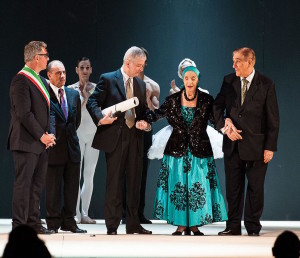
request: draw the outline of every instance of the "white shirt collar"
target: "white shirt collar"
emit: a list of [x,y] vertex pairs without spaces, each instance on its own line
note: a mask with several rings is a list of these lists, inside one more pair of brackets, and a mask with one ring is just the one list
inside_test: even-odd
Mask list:
[[126,83],[128,80],[129,78],[131,80],[131,84],[130,84],[132,88],[133,86],[133,78],[128,76],[125,72],[123,68],[123,65],[121,68],[121,71],[123,78],[125,90],[126,93]]
[[[60,97],[58,92],[60,88],[59,88],[50,83],[49,84],[50,86],[54,92],[60,104]],[[64,87],[66,86],[62,86],[61,89],[63,89],[64,91],[64,97],[66,101],[65,94],[65,90]]]
[[241,85],[243,84],[242,81],[244,78],[247,80],[248,81],[247,88],[249,89],[250,86],[255,74],[255,69],[253,69],[253,70],[248,77],[245,77],[247,78],[244,77],[240,77]]

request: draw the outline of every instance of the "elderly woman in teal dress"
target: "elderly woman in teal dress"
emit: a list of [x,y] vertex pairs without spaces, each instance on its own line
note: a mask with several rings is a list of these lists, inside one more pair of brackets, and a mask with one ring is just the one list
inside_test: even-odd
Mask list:
[[[167,119],[173,130],[165,149],[158,180],[154,206],[154,219],[167,220],[168,224],[176,225],[177,228],[173,235],[181,235],[183,234],[190,235],[192,231],[194,235],[205,235],[197,228],[207,224],[228,220],[225,205],[219,182],[210,142],[206,130],[209,121],[214,125],[214,119],[212,113],[213,98],[208,94],[197,89],[200,71],[194,66],[189,66],[183,70],[183,76],[184,88],[168,97],[159,109],[148,112],[145,120],[149,123],[154,122],[163,118]],[[137,123],[137,127],[141,129],[146,128],[146,123],[141,121]]]

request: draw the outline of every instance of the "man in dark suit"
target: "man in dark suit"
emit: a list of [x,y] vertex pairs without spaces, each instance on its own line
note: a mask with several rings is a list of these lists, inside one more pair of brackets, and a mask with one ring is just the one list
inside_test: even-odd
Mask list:
[[[144,145],[143,162],[141,182],[140,193],[140,200],[138,212],[139,218],[141,224],[152,224],[152,222],[144,216],[144,210],[146,202],[146,188],[148,169],[149,164],[148,155],[148,151],[152,144],[152,131],[144,132]],[[146,86],[146,97],[147,107],[153,111],[159,107],[159,102],[160,88],[158,84],[154,81],[144,74],[145,66],[146,68],[149,55],[148,51],[144,47],[140,47],[144,52],[146,56],[145,64],[144,68],[138,75],[139,78],[145,82]],[[123,212],[122,224],[126,224],[126,194],[124,194],[126,191],[126,185],[123,192]]]
[[[142,116],[146,110],[146,88],[145,83],[136,76],[143,70],[146,58],[144,53],[139,47],[132,47],[125,53],[123,65],[119,70],[101,75],[98,83],[94,92],[89,98],[86,106],[94,122],[98,127],[93,142],[92,147],[104,151],[106,156],[107,170],[105,205],[105,219],[108,235],[116,235],[117,231],[122,215],[122,189],[124,174],[126,182],[126,234],[151,234],[152,232],[144,229],[140,224],[138,213],[140,184],[141,184],[141,175],[143,152],[143,131],[139,130],[135,127],[135,120]],[[139,105],[133,109],[129,110],[118,118],[111,118],[109,114],[103,116],[100,109],[104,109],[134,96],[139,99]]]
[[[81,157],[78,137],[76,131],[80,124],[81,118],[81,103],[79,95],[77,91],[64,87],[66,79],[66,73],[64,65],[60,61],[56,60],[49,63],[47,70],[47,74],[50,81],[50,88],[49,86],[51,108],[50,113],[50,132],[54,134],[57,140],[55,146],[49,150],[49,161],[46,182],[46,217],[47,227],[57,233],[59,228],[64,231],[70,231],[74,233],[86,233],[87,231],[78,228],[74,217],[76,213],[76,206],[79,186],[80,166]],[[61,190],[63,184],[63,196],[64,200],[62,210],[61,207]]]
[[49,58],[45,43],[40,41],[31,41],[25,47],[24,53],[25,67],[16,75],[12,81],[10,89],[11,113],[11,120],[9,129],[8,144],[8,149],[12,150],[15,168],[15,174],[12,203],[12,225],[13,229],[19,225],[26,224],[32,227],[40,234],[49,234],[54,233],[41,226],[39,205],[43,187],[45,182],[48,160],[46,149],[55,143],[55,136],[48,134],[49,126],[49,118],[50,106],[48,88],[45,79],[39,76],[39,72],[45,69]]
[[223,142],[223,146],[226,180],[226,194],[228,205],[228,219],[226,229],[218,234],[221,235],[241,235],[241,220],[244,206],[245,174],[248,181],[245,204],[244,217],[244,224],[249,236],[258,236],[261,229],[260,218],[263,211],[264,197],[264,183],[267,167],[273,156],[273,152],[277,150],[277,143],[279,128],[279,114],[274,82],[261,74],[254,69],[255,61],[255,54],[253,50],[245,47],[233,51],[233,67],[236,73],[225,76],[221,90],[215,99],[214,108],[214,113],[217,128],[222,130],[225,134]]

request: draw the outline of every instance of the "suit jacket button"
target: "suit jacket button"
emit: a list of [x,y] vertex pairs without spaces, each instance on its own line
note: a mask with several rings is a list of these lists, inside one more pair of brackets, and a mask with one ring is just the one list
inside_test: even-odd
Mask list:
[[238,115],[239,118],[243,117],[241,116],[243,115]]

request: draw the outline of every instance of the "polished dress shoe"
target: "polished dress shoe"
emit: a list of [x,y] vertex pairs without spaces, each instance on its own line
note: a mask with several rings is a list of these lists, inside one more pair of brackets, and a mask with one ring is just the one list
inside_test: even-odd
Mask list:
[[152,224],[152,222],[148,219],[143,216],[143,217],[138,218],[140,219],[140,223],[143,224]]
[[237,235],[241,235],[241,232],[233,232],[231,229],[227,228],[225,230],[218,233],[219,236],[228,236]]
[[61,226],[61,230],[64,231],[71,231],[73,233],[87,233],[87,230],[82,229],[78,228],[77,224],[76,226],[70,227]]
[[45,227],[42,226],[37,229],[36,230],[37,234],[52,234],[56,233],[56,232],[50,229],[45,228]]
[[89,218],[91,217],[86,216],[82,216],[81,220],[81,224],[96,224],[96,220]]
[[140,224],[139,227],[135,229],[126,230],[126,234],[152,234],[152,231],[151,231],[144,229]]
[[117,235],[117,230],[108,230],[107,233],[107,235]]
[[49,227],[48,226],[48,230],[53,231],[53,233],[58,233],[58,229]]
[[259,236],[259,233],[255,232],[248,232],[248,236]]

